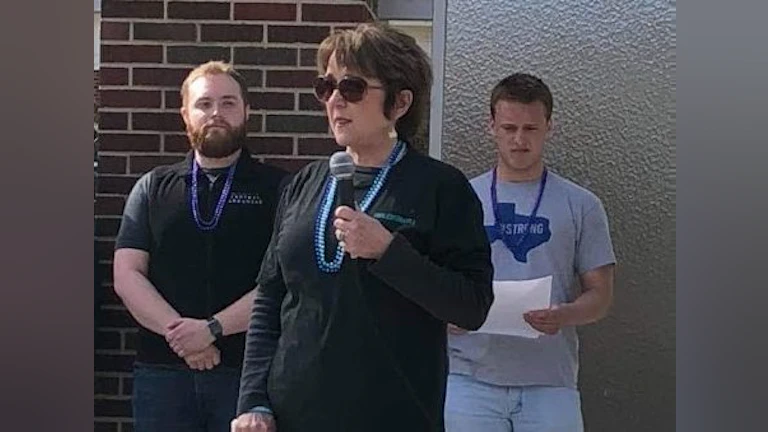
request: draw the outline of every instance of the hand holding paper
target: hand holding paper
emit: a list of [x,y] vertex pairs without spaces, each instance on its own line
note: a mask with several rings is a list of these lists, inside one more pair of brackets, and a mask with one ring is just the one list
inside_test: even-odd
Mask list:
[[[556,308],[549,311],[552,280],[551,275],[543,278],[521,281],[494,281],[493,286],[495,298],[485,322],[477,332],[484,333],[510,335],[532,338],[536,338],[552,329],[556,316],[550,316],[550,312],[558,310]],[[535,326],[528,324],[532,322]]]
[[545,334],[552,335],[556,334],[564,324],[564,316],[563,309],[554,304],[551,308],[531,311],[525,313],[524,316],[525,321],[535,329]]

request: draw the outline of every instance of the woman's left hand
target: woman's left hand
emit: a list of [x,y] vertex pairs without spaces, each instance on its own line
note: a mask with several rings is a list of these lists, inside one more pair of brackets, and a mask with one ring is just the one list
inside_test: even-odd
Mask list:
[[336,209],[334,223],[336,237],[344,249],[353,258],[377,259],[382,256],[393,239],[393,235],[376,219],[362,212],[356,211],[347,206],[341,206]]

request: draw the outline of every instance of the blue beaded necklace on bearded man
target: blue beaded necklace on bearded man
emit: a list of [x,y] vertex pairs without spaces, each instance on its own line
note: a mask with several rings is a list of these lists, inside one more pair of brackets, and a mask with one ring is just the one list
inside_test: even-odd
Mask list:
[[225,183],[216,205],[211,220],[204,220],[199,210],[198,175],[200,168],[196,160],[192,160],[192,186],[190,194],[191,207],[194,220],[198,228],[203,231],[211,231],[215,229],[220,219],[228,199],[232,184],[237,163],[236,161],[229,167]]

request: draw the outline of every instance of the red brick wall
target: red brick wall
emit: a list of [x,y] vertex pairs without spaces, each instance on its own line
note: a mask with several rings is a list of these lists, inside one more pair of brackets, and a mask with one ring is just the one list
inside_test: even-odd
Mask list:
[[328,156],[336,148],[328,136],[326,118],[311,93],[310,84],[315,75],[314,56],[319,42],[335,28],[349,27],[373,17],[365,1],[203,1],[183,2],[102,0],[101,67],[94,81],[99,83],[100,164],[95,210],[96,220],[97,252],[103,276],[104,303],[101,309],[103,320],[97,331],[95,367],[95,431],[132,431],[130,395],[132,388],[131,368],[135,345],[135,324],[112,290],[111,265],[112,249],[126,195],[139,176],[155,166],[180,160],[188,149],[179,112],[179,87],[187,72],[196,65],[211,59],[230,60],[248,78],[251,101],[249,147],[260,160],[294,170],[313,160]]

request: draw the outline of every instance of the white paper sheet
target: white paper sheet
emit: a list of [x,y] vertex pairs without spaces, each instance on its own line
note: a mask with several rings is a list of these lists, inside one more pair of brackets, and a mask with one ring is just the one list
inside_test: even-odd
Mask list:
[[493,287],[495,298],[485,322],[476,332],[519,336],[530,338],[536,338],[543,334],[529,325],[523,318],[524,313],[533,310],[550,308],[550,299],[552,280],[552,275],[538,279],[519,281],[493,281]]

